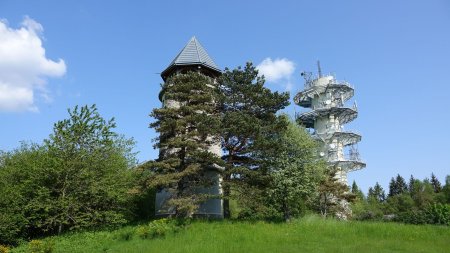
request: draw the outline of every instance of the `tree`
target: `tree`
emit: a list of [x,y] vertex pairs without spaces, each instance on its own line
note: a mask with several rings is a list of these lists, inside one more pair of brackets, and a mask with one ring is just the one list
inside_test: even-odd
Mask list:
[[288,126],[286,130],[277,133],[272,136],[275,144],[270,148],[259,151],[260,159],[265,161],[263,166],[268,168],[271,181],[267,196],[271,201],[266,201],[280,213],[282,213],[285,220],[289,221],[293,215],[297,215],[302,212],[301,208],[312,204],[317,192],[318,184],[326,165],[325,162],[317,157],[317,143],[309,135],[304,128],[300,127],[286,116],[282,115],[280,119],[286,121]]
[[[125,223],[128,217],[130,196],[129,191],[133,183],[130,169],[135,163],[134,155],[131,150],[134,144],[133,140],[124,138],[112,131],[115,126],[114,119],[107,121],[100,116],[95,105],[68,110],[69,118],[55,123],[53,132],[43,145],[31,144],[24,144],[18,149],[3,154],[0,160],[0,176],[3,180],[0,184],[0,195],[5,197],[0,198],[0,234],[4,235],[2,228],[5,221],[15,225],[9,229],[15,233],[15,240],[26,237],[35,237],[80,228],[88,228]],[[16,241],[6,238],[0,236],[0,240],[8,240],[11,244]]]
[[389,192],[388,196],[391,197],[401,194],[407,191],[408,189],[408,188],[405,181],[403,177],[402,177],[398,174],[395,179],[394,181],[394,178],[391,178],[391,180],[389,184]]
[[434,202],[434,197],[435,195],[434,190],[432,184],[428,181],[430,180],[426,179],[422,181],[416,179],[413,184],[413,190],[410,194],[415,203],[415,206],[419,209],[425,209],[426,206]]
[[385,201],[386,197],[385,198],[385,193],[383,189],[379,183],[377,181],[375,185],[372,189],[372,187],[369,188],[368,197],[369,200],[375,200],[375,201],[380,203]]
[[[253,151],[264,149],[268,145],[266,136],[286,128],[286,126],[277,121],[276,113],[285,107],[289,104],[289,93],[283,93],[273,92],[269,89],[264,87],[264,77],[259,77],[257,69],[251,63],[247,63],[243,70],[240,66],[232,70],[226,68],[219,80],[219,86],[221,98],[220,101],[222,117],[221,128],[221,140],[224,153],[222,158],[226,163],[226,170],[223,177],[224,213],[224,217],[230,217],[230,210],[229,203],[232,193],[231,189],[236,192],[235,197],[240,199],[241,203],[246,197],[253,196],[248,191],[253,190],[258,191],[262,184],[267,184],[263,171],[258,171],[259,163],[252,156]],[[239,194],[239,191],[246,191],[247,194]]]
[[136,164],[132,150],[134,143],[133,139],[126,139],[112,131],[116,126],[114,118],[107,121],[101,117],[95,105],[89,106],[76,107],[72,110],[68,110],[69,118],[55,123],[53,134],[44,141],[50,156],[54,158],[56,165],[54,170],[49,173],[49,177],[55,180],[49,193],[51,196],[55,196],[57,213],[56,217],[52,217],[51,224],[57,224],[59,234],[63,229],[63,227],[72,228],[97,226],[103,224],[125,223],[124,214],[124,204],[129,196],[127,192],[131,186],[131,173],[129,169]]
[[353,202],[355,199],[355,195],[349,192],[349,187],[341,183],[336,177],[336,171],[332,168],[328,168],[325,173],[325,177],[321,181],[319,185],[318,191],[319,197],[318,206],[319,204],[319,210],[323,217],[326,217],[330,214],[336,215],[337,214],[347,213],[346,206],[344,203]]
[[414,192],[414,187],[415,177],[414,179],[413,175],[411,175],[410,178],[408,185],[408,191],[411,192],[409,193]]
[[209,151],[210,146],[219,143],[220,123],[220,117],[217,104],[217,88],[209,77],[197,72],[189,72],[185,74],[178,74],[169,78],[163,86],[165,100],[177,106],[166,106],[153,110],[151,116],[156,120],[149,125],[157,131],[159,135],[154,146],[160,149],[160,156],[158,160],[148,165],[154,173],[150,179],[150,186],[171,190],[171,197],[167,201],[167,206],[173,207],[177,217],[191,217],[201,204],[209,198],[219,196],[210,196],[198,190],[212,186],[216,182],[206,174],[211,170],[221,170],[221,158]]
[[447,175],[445,179],[445,184],[442,190],[444,197],[444,203],[450,204],[450,175]]
[[431,183],[433,187],[435,193],[437,193],[441,192],[442,188],[441,184],[434,174],[435,173],[432,173],[431,178]]
[[361,191],[356,183],[355,179],[352,184],[351,191],[351,193],[355,195],[356,196],[358,200],[364,200],[364,193]]

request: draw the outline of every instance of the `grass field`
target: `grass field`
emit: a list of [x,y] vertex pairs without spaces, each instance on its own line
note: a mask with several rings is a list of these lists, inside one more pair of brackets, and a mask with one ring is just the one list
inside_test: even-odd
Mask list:
[[[169,233],[165,237],[153,239],[142,239],[136,235],[136,227],[126,227],[113,231],[85,232],[66,235],[43,240],[53,240],[55,252],[168,252],[172,253],[183,252],[201,253],[230,252],[274,252],[278,253],[287,252],[359,252],[363,253],[372,252],[427,252],[440,253],[450,252],[450,228],[439,226],[421,226],[390,223],[360,222],[343,222],[332,220],[323,220],[317,217],[312,216],[288,223],[213,221],[196,221],[176,233]],[[30,246],[25,244],[17,248],[11,252],[27,252]],[[130,239],[125,235],[131,235]]]

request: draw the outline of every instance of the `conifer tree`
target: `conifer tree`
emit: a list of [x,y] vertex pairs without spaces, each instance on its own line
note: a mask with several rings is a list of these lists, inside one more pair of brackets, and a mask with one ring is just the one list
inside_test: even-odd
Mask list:
[[413,175],[411,175],[410,178],[408,185],[408,190],[410,194],[413,192],[414,192],[414,188],[415,178],[414,179]]
[[341,201],[349,202],[353,202],[356,196],[353,193],[349,192],[349,187],[341,183],[336,177],[336,173],[334,169],[328,168],[325,176],[320,183],[318,190],[319,196],[319,209],[322,215],[322,216],[326,217],[330,214],[338,214],[343,212],[346,213],[345,206],[343,206]]
[[372,187],[369,188],[368,199],[372,199],[375,200],[380,203],[385,201],[386,197],[385,198],[385,193],[383,189],[379,183],[377,181],[375,185],[372,189]]
[[402,177],[398,174],[395,179],[394,181],[394,178],[391,178],[391,180],[389,184],[389,191],[388,196],[391,197],[401,194],[408,191],[408,187],[403,177]]
[[217,98],[217,89],[212,79],[200,73],[194,72],[189,72],[185,74],[178,74],[169,78],[162,87],[164,91],[164,99],[169,103],[176,106],[168,106],[154,110],[150,115],[157,120],[149,125],[160,134],[156,139],[155,147],[160,149],[160,156],[158,160],[150,164],[154,174],[150,181],[150,186],[167,189],[171,192],[171,196],[166,205],[174,208],[175,215],[179,217],[191,217],[198,208],[200,204],[209,198],[219,196],[211,196],[201,193],[200,189],[210,187],[215,183],[213,178],[208,176],[208,171],[221,169],[222,160],[207,149],[220,141],[218,137],[220,127],[219,112],[216,104]]
[[[262,171],[258,171],[259,165],[258,161],[252,156],[252,152],[259,149],[264,149],[264,146],[271,145],[265,137],[273,133],[286,128],[286,124],[277,120],[276,113],[289,104],[289,94],[274,92],[264,86],[265,81],[263,77],[259,77],[257,69],[249,61],[244,69],[238,68],[230,70],[227,67],[219,80],[220,86],[222,118],[222,130],[221,134],[222,140],[222,147],[224,152],[223,159],[226,163],[226,170],[224,176],[223,190],[224,198],[224,217],[230,217],[229,201],[231,193],[231,186],[234,184],[238,199],[253,196],[249,191],[263,187],[267,182]],[[239,189],[246,192],[246,194],[238,194]]]
[[442,188],[441,184],[434,174],[435,173],[432,173],[431,178],[431,183],[433,187],[435,193],[437,193],[441,192]]
[[359,200],[363,200],[364,199],[364,195],[363,193],[356,183],[355,179],[352,184],[351,191],[351,193],[355,195]]

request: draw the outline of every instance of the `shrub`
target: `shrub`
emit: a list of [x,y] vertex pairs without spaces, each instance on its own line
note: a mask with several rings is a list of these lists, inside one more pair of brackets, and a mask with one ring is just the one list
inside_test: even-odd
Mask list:
[[54,242],[50,240],[44,240],[46,241],[40,240],[32,240],[29,244],[29,249],[30,253],[52,253],[54,250]]
[[145,239],[149,238],[150,234],[150,230],[148,226],[140,226],[136,229],[136,233],[141,239]]
[[173,230],[171,225],[168,219],[158,219],[160,220],[156,220],[149,223],[150,233],[153,238],[156,237],[162,237],[166,235],[169,231]]
[[136,233],[140,238],[145,239],[150,239],[158,237],[162,237],[166,235],[167,233],[175,231],[177,227],[169,220],[167,219],[158,219],[160,220],[155,220],[149,223],[148,225],[140,226],[136,229]]
[[435,202],[435,204],[428,206],[428,208],[424,211],[427,221],[427,223],[431,224],[450,225],[450,205],[440,204],[441,203],[436,204]]
[[10,252],[9,247],[2,245],[0,245],[0,253],[9,253]]
[[421,224],[425,224],[427,223],[427,219],[423,210],[412,210],[410,211],[401,213],[396,217],[395,221],[397,221],[410,224],[417,224],[415,225]]
[[122,231],[118,233],[117,238],[118,239],[124,241],[128,241],[132,239],[134,234],[134,231],[130,230],[124,230],[126,231]]

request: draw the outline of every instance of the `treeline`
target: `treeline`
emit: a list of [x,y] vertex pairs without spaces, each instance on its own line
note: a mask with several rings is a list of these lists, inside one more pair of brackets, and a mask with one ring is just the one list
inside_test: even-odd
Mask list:
[[355,219],[362,220],[377,220],[396,221],[414,224],[433,224],[450,225],[450,175],[447,176],[443,186],[436,176],[432,172],[431,179],[426,178],[423,180],[416,179],[411,175],[408,182],[399,174],[391,179],[387,194],[377,181],[374,186],[369,188],[367,196],[365,196],[354,181],[350,191],[357,196],[353,205],[353,214]]

